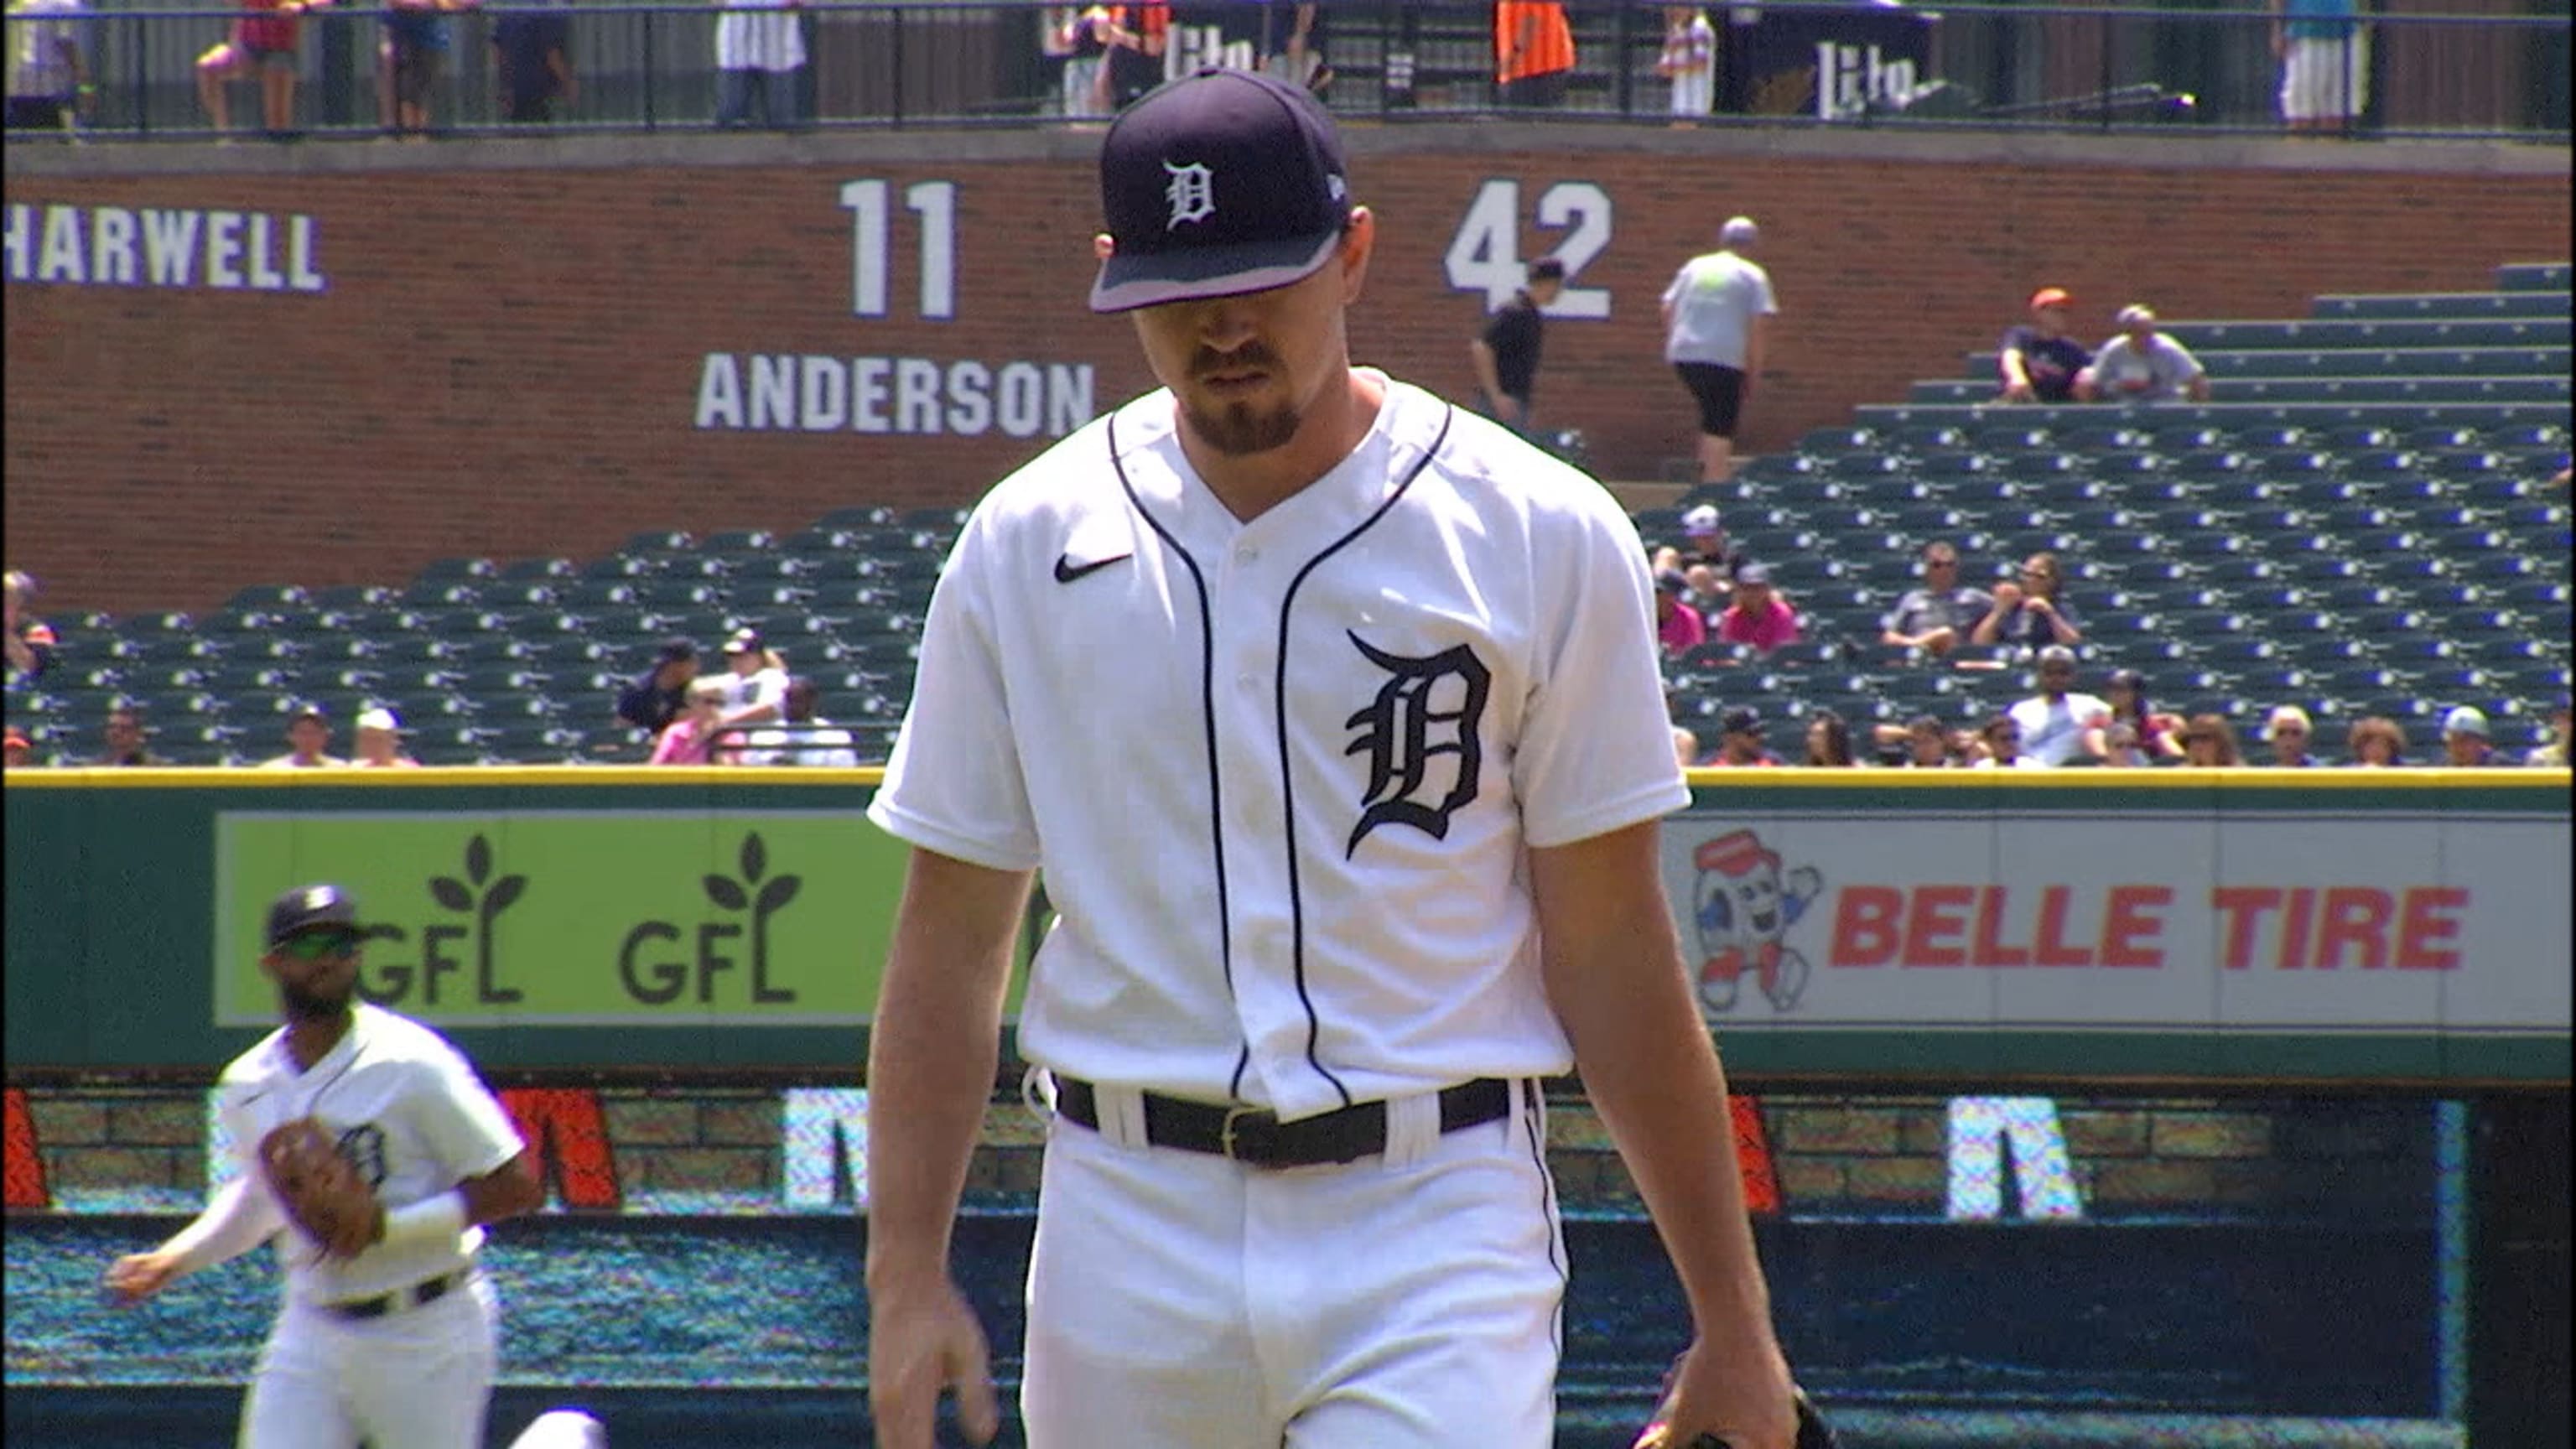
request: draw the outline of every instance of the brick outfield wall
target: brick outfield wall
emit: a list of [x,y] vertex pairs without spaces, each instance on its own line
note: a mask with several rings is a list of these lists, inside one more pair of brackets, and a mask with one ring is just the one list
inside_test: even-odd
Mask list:
[[[2290,1212],[2320,1200],[2346,1208],[2409,1174],[2387,1171],[2410,1153],[2383,1116],[2186,1099],[2117,1103],[2060,1100],[2061,1121],[2087,1211]],[[1781,1194],[1791,1212],[1850,1206],[1942,1218],[1946,1180],[1946,1098],[1874,1098],[1848,1102],[1785,1096],[1762,1107]],[[610,1090],[601,1092],[604,1120],[624,1192],[776,1192],[782,1179],[780,1109],[775,1092]],[[192,1188],[204,1182],[203,1099],[197,1094],[127,1089],[31,1092],[28,1106],[51,1189]],[[1597,1118],[1586,1107],[1557,1104],[1550,1109],[1550,1160],[1565,1202],[1576,1207],[1634,1206],[1637,1194]],[[1023,1108],[994,1106],[967,1183],[973,1193],[1034,1193],[1038,1175],[1040,1130]]]
[[[218,208],[313,218],[323,293],[8,283],[5,520],[10,561],[48,583],[48,609],[208,607],[248,582],[396,582],[441,555],[597,555],[641,528],[793,527],[837,505],[964,503],[1037,446],[1024,439],[699,431],[692,422],[702,360],[712,352],[1093,363],[1103,407],[1146,384],[1127,324],[1082,309],[1097,202],[1083,138],[1031,138],[1022,156],[981,140],[927,136],[806,165],[716,163],[479,170],[473,143],[397,170],[248,159],[244,174],[61,175],[12,159],[5,199],[30,206],[39,251],[46,207]],[[1611,320],[1553,324],[1539,392],[1543,421],[1585,430],[1606,475],[1649,478],[1693,438],[1684,396],[1661,362],[1655,297],[1730,212],[1760,217],[1784,316],[1744,443],[1768,451],[1989,346],[2040,282],[2072,287],[2088,335],[2123,301],[2149,298],[2171,317],[2292,317],[2318,292],[2480,289],[2496,263],[2570,254],[2569,177],[2471,169],[2289,169],[2270,161],[2180,169],[2167,139],[2153,164],[2091,158],[1930,160],[1889,137],[1861,155],[1802,154],[1760,133],[1675,137],[1525,128],[1532,150],[1504,150],[1492,128],[1355,129],[1355,193],[1382,215],[1381,250],[1352,335],[1357,357],[1461,397],[1482,300],[1446,285],[1442,257],[1484,181],[1519,182],[1522,257],[1542,255],[1563,233],[1534,224],[1539,197],[1560,181],[1593,184],[1612,201],[1608,245],[1576,281],[1613,289]],[[955,181],[957,317],[918,318],[918,233],[905,188]],[[864,177],[890,181],[889,315],[852,317],[853,222],[840,188]]]

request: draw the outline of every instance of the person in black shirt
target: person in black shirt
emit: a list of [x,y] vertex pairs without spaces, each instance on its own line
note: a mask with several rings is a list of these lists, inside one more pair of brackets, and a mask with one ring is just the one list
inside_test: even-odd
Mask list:
[[148,731],[139,712],[131,707],[119,707],[109,711],[103,731],[107,749],[95,763],[105,767],[157,767],[169,765],[169,761],[151,752],[147,745]]
[[2003,336],[1997,362],[2003,385],[2002,402],[2065,403],[2075,401],[2076,377],[2093,361],[2090,352],[2066,334],[2066,321],[2074,299],[2063,288],[2047,287],[2034,294],[2030,301],[2031,323],[2010,328]]
[[685,712],[685,693],[699,671],[697,650],[692,642],[674,637],[660,647],[656,665],[621,690],[617,702],[617,716],[657,739],[663,729]]
[[1540,359],[1543,336],[1543,311],[1561,292],[1565,273],[1563,263],[1551,256],[1529,265],[1526,285],[1489,319],[1482,333],[1468,344],[1485,412],[1519,434],[1529,436],[1531,394]]

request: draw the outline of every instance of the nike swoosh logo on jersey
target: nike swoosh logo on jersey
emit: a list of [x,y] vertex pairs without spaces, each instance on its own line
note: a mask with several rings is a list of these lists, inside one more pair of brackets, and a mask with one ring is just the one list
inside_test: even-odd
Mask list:
[[1070,554],[1060,555],[1054,566],[1054,579],[1061,584],[1069,584],[1087,575],[1131,557],[1131,554],[1121,553],[1110,557],[1075,565]]

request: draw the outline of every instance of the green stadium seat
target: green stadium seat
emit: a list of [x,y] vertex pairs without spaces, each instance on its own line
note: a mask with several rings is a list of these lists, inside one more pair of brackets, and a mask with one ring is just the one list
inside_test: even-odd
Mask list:
[[884,505],[866,505],[841,508],[826,513],[809,526],[826,529],[861,529],[899,526],[903,517],[900,510]]
[[2564,293],[2570,291],[2570,265],[2563,262],[2546,263],[2515,263],[2500,265],[2494,270],[2498,290],[2508,292],[2553,292]]

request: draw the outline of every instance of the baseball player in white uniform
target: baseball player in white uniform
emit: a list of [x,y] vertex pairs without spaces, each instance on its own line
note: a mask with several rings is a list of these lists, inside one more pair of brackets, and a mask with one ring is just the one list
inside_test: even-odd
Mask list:
[[979,1443],[998,1426],[983,1333],[947,1271],[951,1225],[992,1084],[1013,933],[1037,869],[1060,916],[1035,960],[1017,1038],[1053,1108],[1031,1271],[1022,1412],[1033,1449],[1538,1446],[1551,1442],[1565,1269],[1534,1079],[1578,1066],[1670,1248],[1698,1331],[1646,1443],[1789,1449],[1793,1403],[1733,1159],[1723,1075],[1696,1013],[1660,879],[1656,820],[1688,799],[1668,740],[1642,545],[1597,483],[1424,391],[1350,364],[1344,323],[1373,253],[1375,218],[1351,202],[1334,125],[1301,90],[1222,69],[1176,80],[1132,105],[1105,138],[1095,311],[1130,313],[1161,389],[1113,411],[997,486],[967,523],[928,614],[912,706],[870,818],[915,846],[872,1034],[869,1261],[872,1412],[886,1449],[927,1449],[943,1388]]
[[[277,981],[286,1023],[228,1066],[219,1083],[218,1111],[240,1168],[197,1219],[155,1251],[119,1258],[106,1273],[107,1288],[128,1302],[145,1299],[180,1278],[276,1239],[285,1274],[283,1303],[244,1405],[238,1440],[245,1449],[352,1449],[364,1439],[376,1449],[481,1449],[497,1356],[497,1305],[476,1261],[484,1224],[541,1207],[544,1194],[510,1118],[454,1046],[422,1024],[353,999],[363,932],[351,896],[329,884],[289,890],[270,908],[263,968]],[[309,1117],[336,1140],[338,1154],[373,1192],[372,1220],[329,1242],[314,1236],[262,1163],[271,1134]]]

